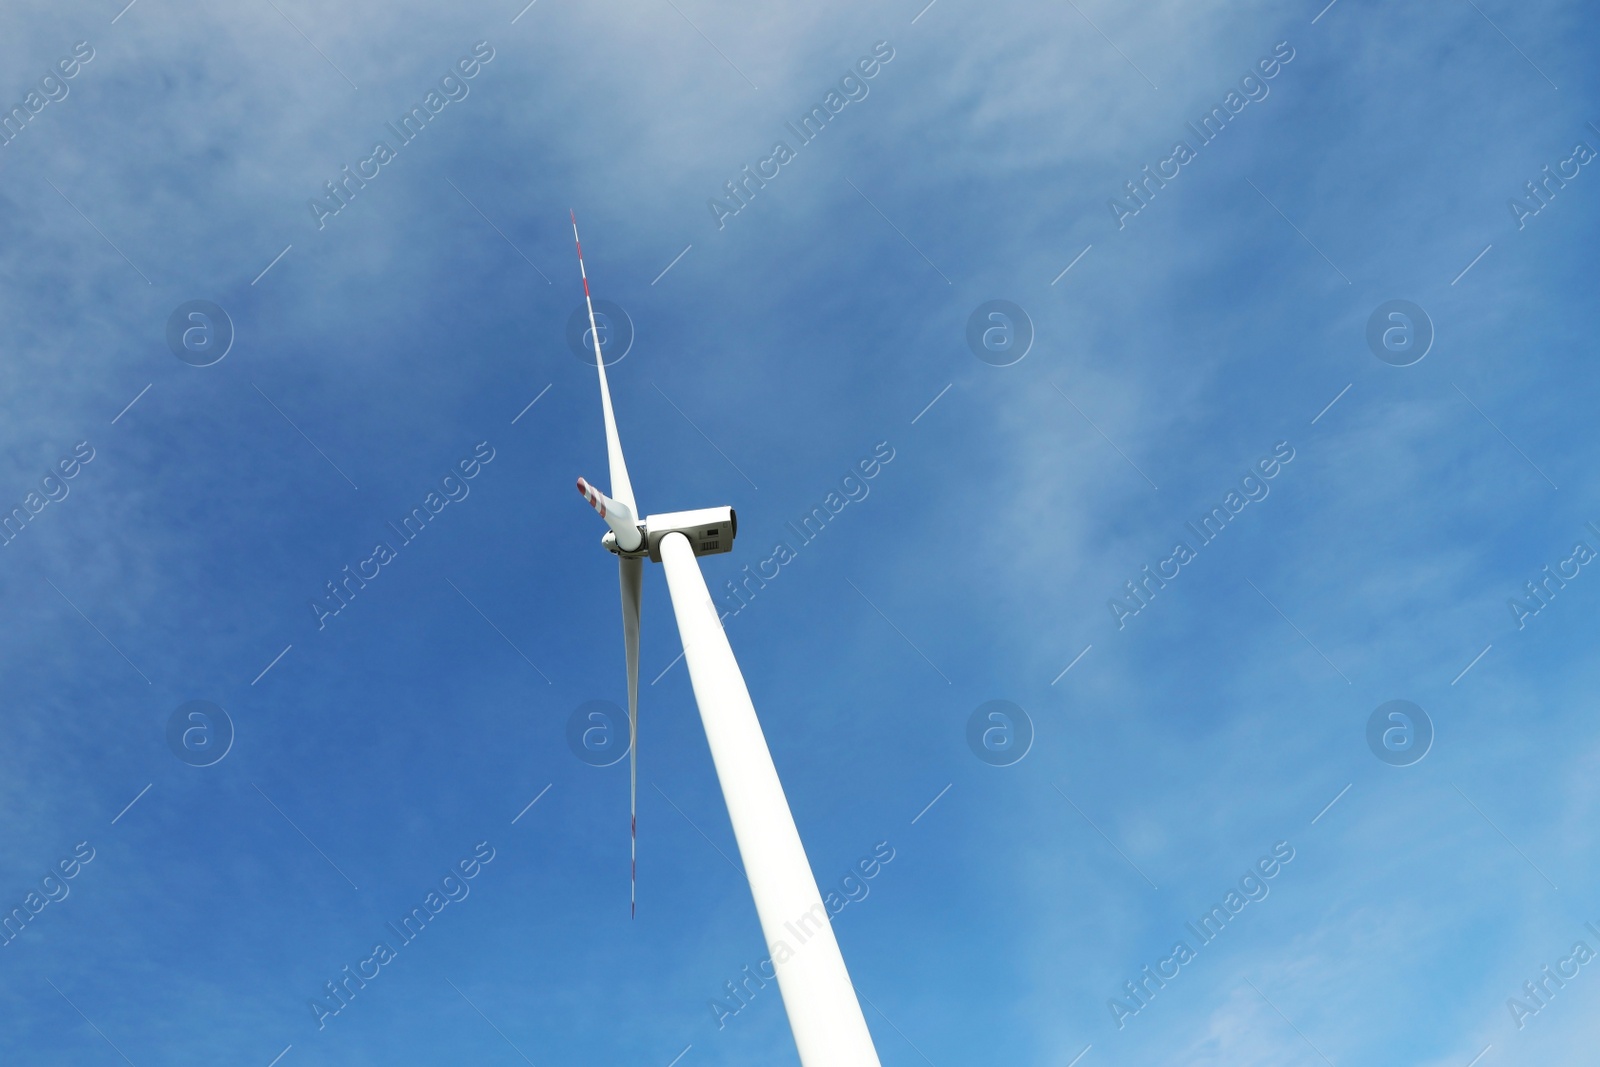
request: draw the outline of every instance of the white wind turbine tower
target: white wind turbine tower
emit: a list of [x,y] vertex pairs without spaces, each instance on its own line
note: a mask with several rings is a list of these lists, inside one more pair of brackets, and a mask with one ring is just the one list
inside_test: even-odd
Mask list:
[[[653,515],[640,520],[622,453],[574,215],[572,219],[596,359],[610,470],[610,498],[579,478],[577,487],[610,527],[601,544],[618,556],[627,672],[629,725],[631,862],[636,872],[637,727],[639,629],[643,558],[663,563],[693,689],[738,846],[803,1067],[880,1067],[876,1051],[747,689],[696,559],[699,555],[731,551],[737,519],[730,506]],[[796,925],[815,931],[803,939],[795,936]],[[775,948],[782,941],[789,953]]]

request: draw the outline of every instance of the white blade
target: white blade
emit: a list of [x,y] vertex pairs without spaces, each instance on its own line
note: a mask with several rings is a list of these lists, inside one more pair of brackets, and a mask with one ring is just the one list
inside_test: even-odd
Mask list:
[[637,772],[637,709],[640,617],[642,590],[642,558],[619,558],[619,568],[627,675],[629,730],[630,794],[630,918],[634,915],[636,908]]
[[879,1067],[879,1060],[743,678],[725,634],[689,541],[676,531],[661,539],[660,549],[693,689],[761,924],[803,1067]]
[[627,507],[630,513],[637,515],[637,509],[620,442],[588,284],[574,212],[571,214],[590,326],[590,335],[593,341],[599,379],[608,454],[611,496]]
[[[619,549],[625,552],[637,551],[644,542],[637,524],[637,508],[620,443],[575,216],[570,211],[598,373],[609,464],[611,497],[597,491],[580,477],[576,486],[612,529]],[[619,577],[623,617],[628,696],[630,781],[630,916],[636,913],[637,770],[637,711],[640,610],[642,591],[642,559],[619,558]]]
[[635,517],[629,507],[600,493],[580,477],[576,480],[578,490],[606,522],[616,536],[618,547],[627,552],[636,551],[644,540],[638,529]]

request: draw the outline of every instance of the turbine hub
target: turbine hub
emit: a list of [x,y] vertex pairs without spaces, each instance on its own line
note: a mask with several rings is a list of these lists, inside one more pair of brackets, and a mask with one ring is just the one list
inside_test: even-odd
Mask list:
[[619,548],[615,532],[609,530],[602,538],[602,544],[607,550],[624,558],[638,558],[646,556],[656,562],[661,562],[660,543],[662,538],[673,532],[684,534],[697,556],[726,553],[732,549],[737,527],[737,517],[733,508],[725,506],[648,516],[640,526],[641,542],[639,549],[625,551]]

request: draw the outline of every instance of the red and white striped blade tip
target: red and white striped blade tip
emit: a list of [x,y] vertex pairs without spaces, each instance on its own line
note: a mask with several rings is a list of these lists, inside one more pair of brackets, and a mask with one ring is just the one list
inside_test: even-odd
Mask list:
[[608,498],[593,487],[584,479],[579,477],[576,484],[578,490],[603,519],[607,516],[607,504]]

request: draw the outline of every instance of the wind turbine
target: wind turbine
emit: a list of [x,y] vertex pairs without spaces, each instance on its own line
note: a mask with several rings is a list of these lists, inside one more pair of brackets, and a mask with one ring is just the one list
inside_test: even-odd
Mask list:
[[628,690],[630,782],[630,909],[635,908],[636,862],[638,654],[643,561],[646,557],[663,565],[697,705],[803,1067],[880,1067],[877,1055],[746,685],[697,562],[697,556],[731,551],[736,529],[736,513],[726,506],[640,517],[623,457],[574,213],[572,219],[598,373],[610,474],[610,497],[579,478],[576,486],[611,529],[601,538],[604,547],[618,556]]

